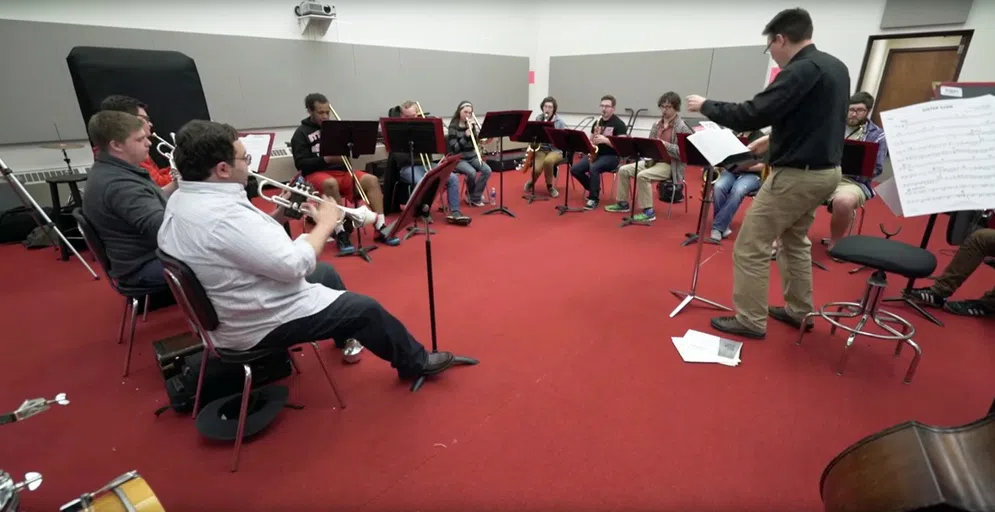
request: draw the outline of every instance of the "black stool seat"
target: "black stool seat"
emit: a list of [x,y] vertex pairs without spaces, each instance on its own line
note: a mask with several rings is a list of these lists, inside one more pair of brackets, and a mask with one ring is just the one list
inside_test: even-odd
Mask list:
[[866,266],[870,268],[900,275],[907,278],[926,278],[936,270],[937,261],[934,255],[927,250],[898,241],[877,237],[858,235],[841,238],[829,252],[832,257],[848,262]]
[[215,352],[224,362],[238,364],[248,364],[274,354],[278,350],[265,348],[261,349],[251,349],[242,351],[218,348],[215,348]]
[[83,174],[64,174],[46,178],[46,182],[49,183],[61,184],[62,183],[76,183],[88,180],[87,179],[87,175]]

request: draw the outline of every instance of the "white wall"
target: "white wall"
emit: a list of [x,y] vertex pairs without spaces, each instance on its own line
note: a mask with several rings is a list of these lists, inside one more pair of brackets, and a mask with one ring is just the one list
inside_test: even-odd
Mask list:
[[[767,41],[759,34],[772,16],[782,9],[802,6],[811,12],[815,28],[814,39],[818,47],[835,55],[849,67],[854,90],[863,58],[868,36],[887,33],[922,32],[928,29],[898,30],[880,30],[879,26],[886,0],[842,0],[800,3],[796,0],[699,0],[693,1],[659,0],[652,2],[641,0],[614,0],[606,8],[585,2],[549,0],[540,6],[539,44],[535,59],[536,82],[530,94],[530,107],[537,108],[538,103],[548,92],[549,56],[644,51],[729,46],[764,45]],[[966,25],[942,28],[953,29],[972,28],[976,31],[961,74],[961,81],[995,81],[995,0],[975,0]],[[655,111],[638,123],[636,128],[646,130],[659,113]],[[591,114],[596,113],[599,98],[591,98]],[[571,126],[584,116],[564,116]],[[704,91],[676,91],[683,97]],[[667,83],[660,83],[660,93],[668,90]],[[765,85],[759,82],[758,91]],[[624,97],[618,100],[624,106]],[[940,30],[932,26],[929,31]]]
[[873,43],[868,61],[864,80],[859,89],[866,92],[877,98],[880,83],[886,62],[891,50],[896,49],[950,47],[960,45],[962,36],[938,36],[936,37],[920,37],[904,39],[886,40],[878,40]]
[[[293,13],[294,0],[101,0],[0,0],[0,19],[8,19],[103,26],[290,39],[306,39],[358,44],[456,51],[532,57],[535,53],[537,22],[524,0],[513,0],[500,3],[453,0],[432,0],[428,6],[423,2],[392,0],[332,0],[324,2],[335,6],[338,18],[323,36],[311,33],[303,34]],[[8,166],[18,171],[64,168],[59,151],[41,150],[31,145],[0,146],[0,155]],[[92,154],[88,148],[68,152],[74,166],[92,164]],[[485,21],[493,27],[518,27],[526,37],[508,37],[483,28]],[[289,140],[292,130],[277,130],[276,148]],[[14,98],[4,97],[0,88],[0,101],[14,101]],[[452,70],[457,77],[461,70]]]

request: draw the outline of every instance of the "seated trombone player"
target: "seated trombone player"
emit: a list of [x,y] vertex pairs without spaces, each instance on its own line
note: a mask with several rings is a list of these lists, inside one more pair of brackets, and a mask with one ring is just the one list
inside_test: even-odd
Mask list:
[[[295,166],[310,185],[321,194],[331,197],[341,204],[343,197],[350,200],[355,196],[355,181],[345,166],[342,156],[320,156],[321,123],[332,118],[332,109],[326,97],[319,93],[312,93],[307,95],[304,102],[309,116],[303,119],[291,138],[291,148]],[[396,237],[388,238],[389,231],[385,222],[382,191],[377,177],[358,170],[352,171],[369,201],[369,208],[378,214],[374,227],[377,233],[375,241],[391,246],[397,246],[401,241]],[[352,254],[355,249],[344,226],[339,225],[333,234],[339,250],[340,254]]]
[[340,348],[345,340],[358,339],[378,357],[389,362],[403,380],[439,373],[453,364],[453,355],[447,352],[429,353],[407,330],[404,325],[373,298],[349,291],[331,264],[316,261],[330,235],[342,219],[342,211],[332,198],[304,209],[316,221],[313,230],[292,241],[281,227],[282,207],[268,215],[254,206],[243,193],[248,179],[250,157],[233,126],[194,119],[177,132],[174,159],[184,185],[169,199],[158,238],[160,249],[191,267],[217,312],[220,325],[213,333],[217,347],[232,350],[290,347],[301,343],[333,339]]
[[[390,154],[400,172],[400,178],[403,183],[413,186],[420,182],[430,169],[426,169],[425,165],[436,165],[430,159],[432,155],[425,155],[425,161],[420,161],[419,155],[415,155],[416,162],[411,162],[411,152],[396,151]],[[464,226],[469,225],[471,219],[460,212],[460,199],[459,195],[460,185],[458,177],[455,173],[451,173],[448,178],[447,187],[448,212],[447,222]],[[418,104],[414,101],[408,100],[401,105],[401,118],[412,118],[419,117]]]
[[486,190],[488,180],[493,171],[483,159],[480,147],[487,140],[480,140],[472,103],[468,101],[461,101],[452,117],[448,128],[447,139],[447,146],[450,154],[462,156],[462,160],[457,165],[453,172],[464,175],[467,192],[466,202],[472,206],[481,208],[484,204],[483,195]]
[[[549,196],[555,198],[560,196],[554,184],[554,169],[563,159],[563,153],[548,143],[542,143],[533,156],[535,168],[531,178],[525,185],[525,193],[531,192],[538,179],[539,172],[543,174]],[[541,122],[552,122],[555,129],[565,129],[567,125],[563,119],[557,114],[558,104],[554,97],[548,96],[542,100],[541,111],[533,120]],[[525,169],[526,173],[533,169]]]

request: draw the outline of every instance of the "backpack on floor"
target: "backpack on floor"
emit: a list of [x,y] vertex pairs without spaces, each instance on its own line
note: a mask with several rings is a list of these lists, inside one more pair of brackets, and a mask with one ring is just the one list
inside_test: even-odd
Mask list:
[[[202,349],[186,355],[179,365],[179,371],[164,381],[169,402],[154,413],[158,416],[170,408],[179,413],[191,413],[193,408],[199,373],[204,351]],[[233,394],[241,393],[244,383],[244,370],[241,364],[224,363],[216,358],[210,358],[206,367],[201,399],[202,406]],[[287,350],[265,357],[250,364],[253,383],[252,389],[257,389],[289,377],[292,372],[291,353]]]
[[683,185],[674,183],[674,182],[667,180],[658,182],[657,189],[658,187],[659,201],[667,203],[679,203],[683,202]]

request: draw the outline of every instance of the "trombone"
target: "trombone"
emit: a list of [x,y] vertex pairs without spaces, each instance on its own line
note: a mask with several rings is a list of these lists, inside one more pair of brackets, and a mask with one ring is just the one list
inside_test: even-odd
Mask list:
[[471,116],[472,120],[470,119],[467,120],[468,127],[470,130],[470,137],[478,160],[482,165],[484,162],[480,150],[478,142],[475,134],[476,132],[475,127],[479,127],[481,125],[472,111]]
[[[426,172],[432,169],[431,160],[429,156],[425,154],[420,154],[419,156],[422,165]],[[415,105],[417,109],[417,113],[418,117],[425,118],[426,117],[419,103],[415,101]]]
[[[343,154],[342,159],[343,163],[354,182],[357,190],[362,200],[367,204],[371,204],[365,193],[359,180],[354,173],[349,157]],[[333,107],[329,106],[332,114],[336,120],[341,121],[341,119]]]

